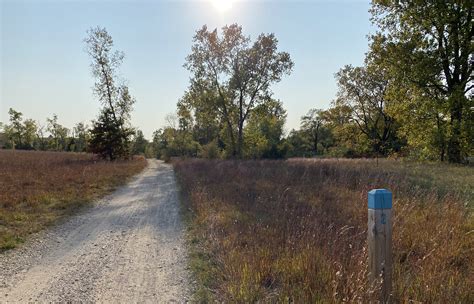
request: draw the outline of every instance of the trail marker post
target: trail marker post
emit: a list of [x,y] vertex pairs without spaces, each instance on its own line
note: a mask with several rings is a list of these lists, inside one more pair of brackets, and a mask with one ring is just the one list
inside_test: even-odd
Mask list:
[[368,192],[368,238],[369,280],[372,285],[378,280],[382,280],[380,299],[383,303],[389,302],[392,285],[392,224],[391,220],[392,202],[392,194],[389,190],[383,189],[375,189]]

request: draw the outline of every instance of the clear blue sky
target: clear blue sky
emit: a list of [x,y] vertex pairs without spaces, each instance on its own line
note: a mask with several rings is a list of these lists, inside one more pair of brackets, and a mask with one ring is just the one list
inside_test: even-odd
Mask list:
[[361,65],[368,47],[367,34],[374,31],[369,20],[369,1],[234,1],[231,9],[222,12],[210,0],[194,1],[100,1],[9,1],[1,0],[0,87],[0,121],[4,122],[8,120],[7,110],[11,107],[42,123],[54,113],[58,114],[60,123],[70,128],[79,121],[89,122],[97,116],[99,105],[92,94],[93,79],[90,72],[89,59],[84,50],[84,40],[88,28],[98,26],[105,26],[114,39],[116,48],[125,52],[126,57],[120,74],[127,79],[132,93],[137,99],[131,122],[144,131],[147,137],[165,124],[164,117],[176,109],[176,103],[188,86],[190,74],[182,67],[186,56],[190,51],[194,32],[205,24],[212,29],[236,22],[243,26],[244,33],[254,38],[260,33],[274,32],[279,41],[279,49],[289,52],[295,64],[294,72],[274,87],[275,97],[282,100],[288,113],[286,130],[299,127],[299,118],[311,108],[327,108],[337,92],[333,74],[346,64]]

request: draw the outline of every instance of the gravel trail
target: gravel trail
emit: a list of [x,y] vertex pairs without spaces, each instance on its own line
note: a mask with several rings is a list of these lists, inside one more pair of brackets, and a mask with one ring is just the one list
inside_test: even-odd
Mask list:
[[187,269],[186,252],[183,236],[184,227],[180,219],[177,187],[172,167],[159,161],[150,160],[147,168],[126,186],[119,189],[90,208],[49,230],[38,234],[23,247],[0,255],[0,303],[33,302],[74,302],[139,303],[187,302],[190,294],[190,277]]

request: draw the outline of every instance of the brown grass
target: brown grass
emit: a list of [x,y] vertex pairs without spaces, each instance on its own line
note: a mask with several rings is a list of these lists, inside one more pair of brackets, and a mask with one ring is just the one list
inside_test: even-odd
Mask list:
[[474,171],[472,167],[460,167],[431,164],[406,163],[398,161],[381,161],[377,168],[375,161],[362,160],[286,161],[217,161],[189,160],[174,162],[182,190],[185,206],[190,212],[192,255],[191,261],[200,287],[197,293],[198,300],[233,302],[290,302],[303,303],[326,302],[368,302],[377,299],[377,286],[367,285],[367,192],[374,188],[388,188],[394,192],[393,248],[394,252],[394,284],[392,301],[397,302],[474,303],[474,223],[471,211],[466,205],[473,197]]
[[124,161],[110,162],[98,160],[95,156],[88,154],[52,152],[40,152],[0,150],[0,251],[12,248],[23,241],[28,234],[36,232],[53,223],[61,217],[70,213],[94,199],[103,195],[122,183],[129,177],[141,171],[146,166],[146,161],[142,158],[137,158],[130,161]]

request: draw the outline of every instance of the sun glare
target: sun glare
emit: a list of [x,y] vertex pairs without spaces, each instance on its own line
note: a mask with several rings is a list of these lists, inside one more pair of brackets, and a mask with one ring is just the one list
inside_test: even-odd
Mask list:
[[211,0],[211,1],[213,5],[219,12],[223,13],[228,11],[232,8],[233,0]]

